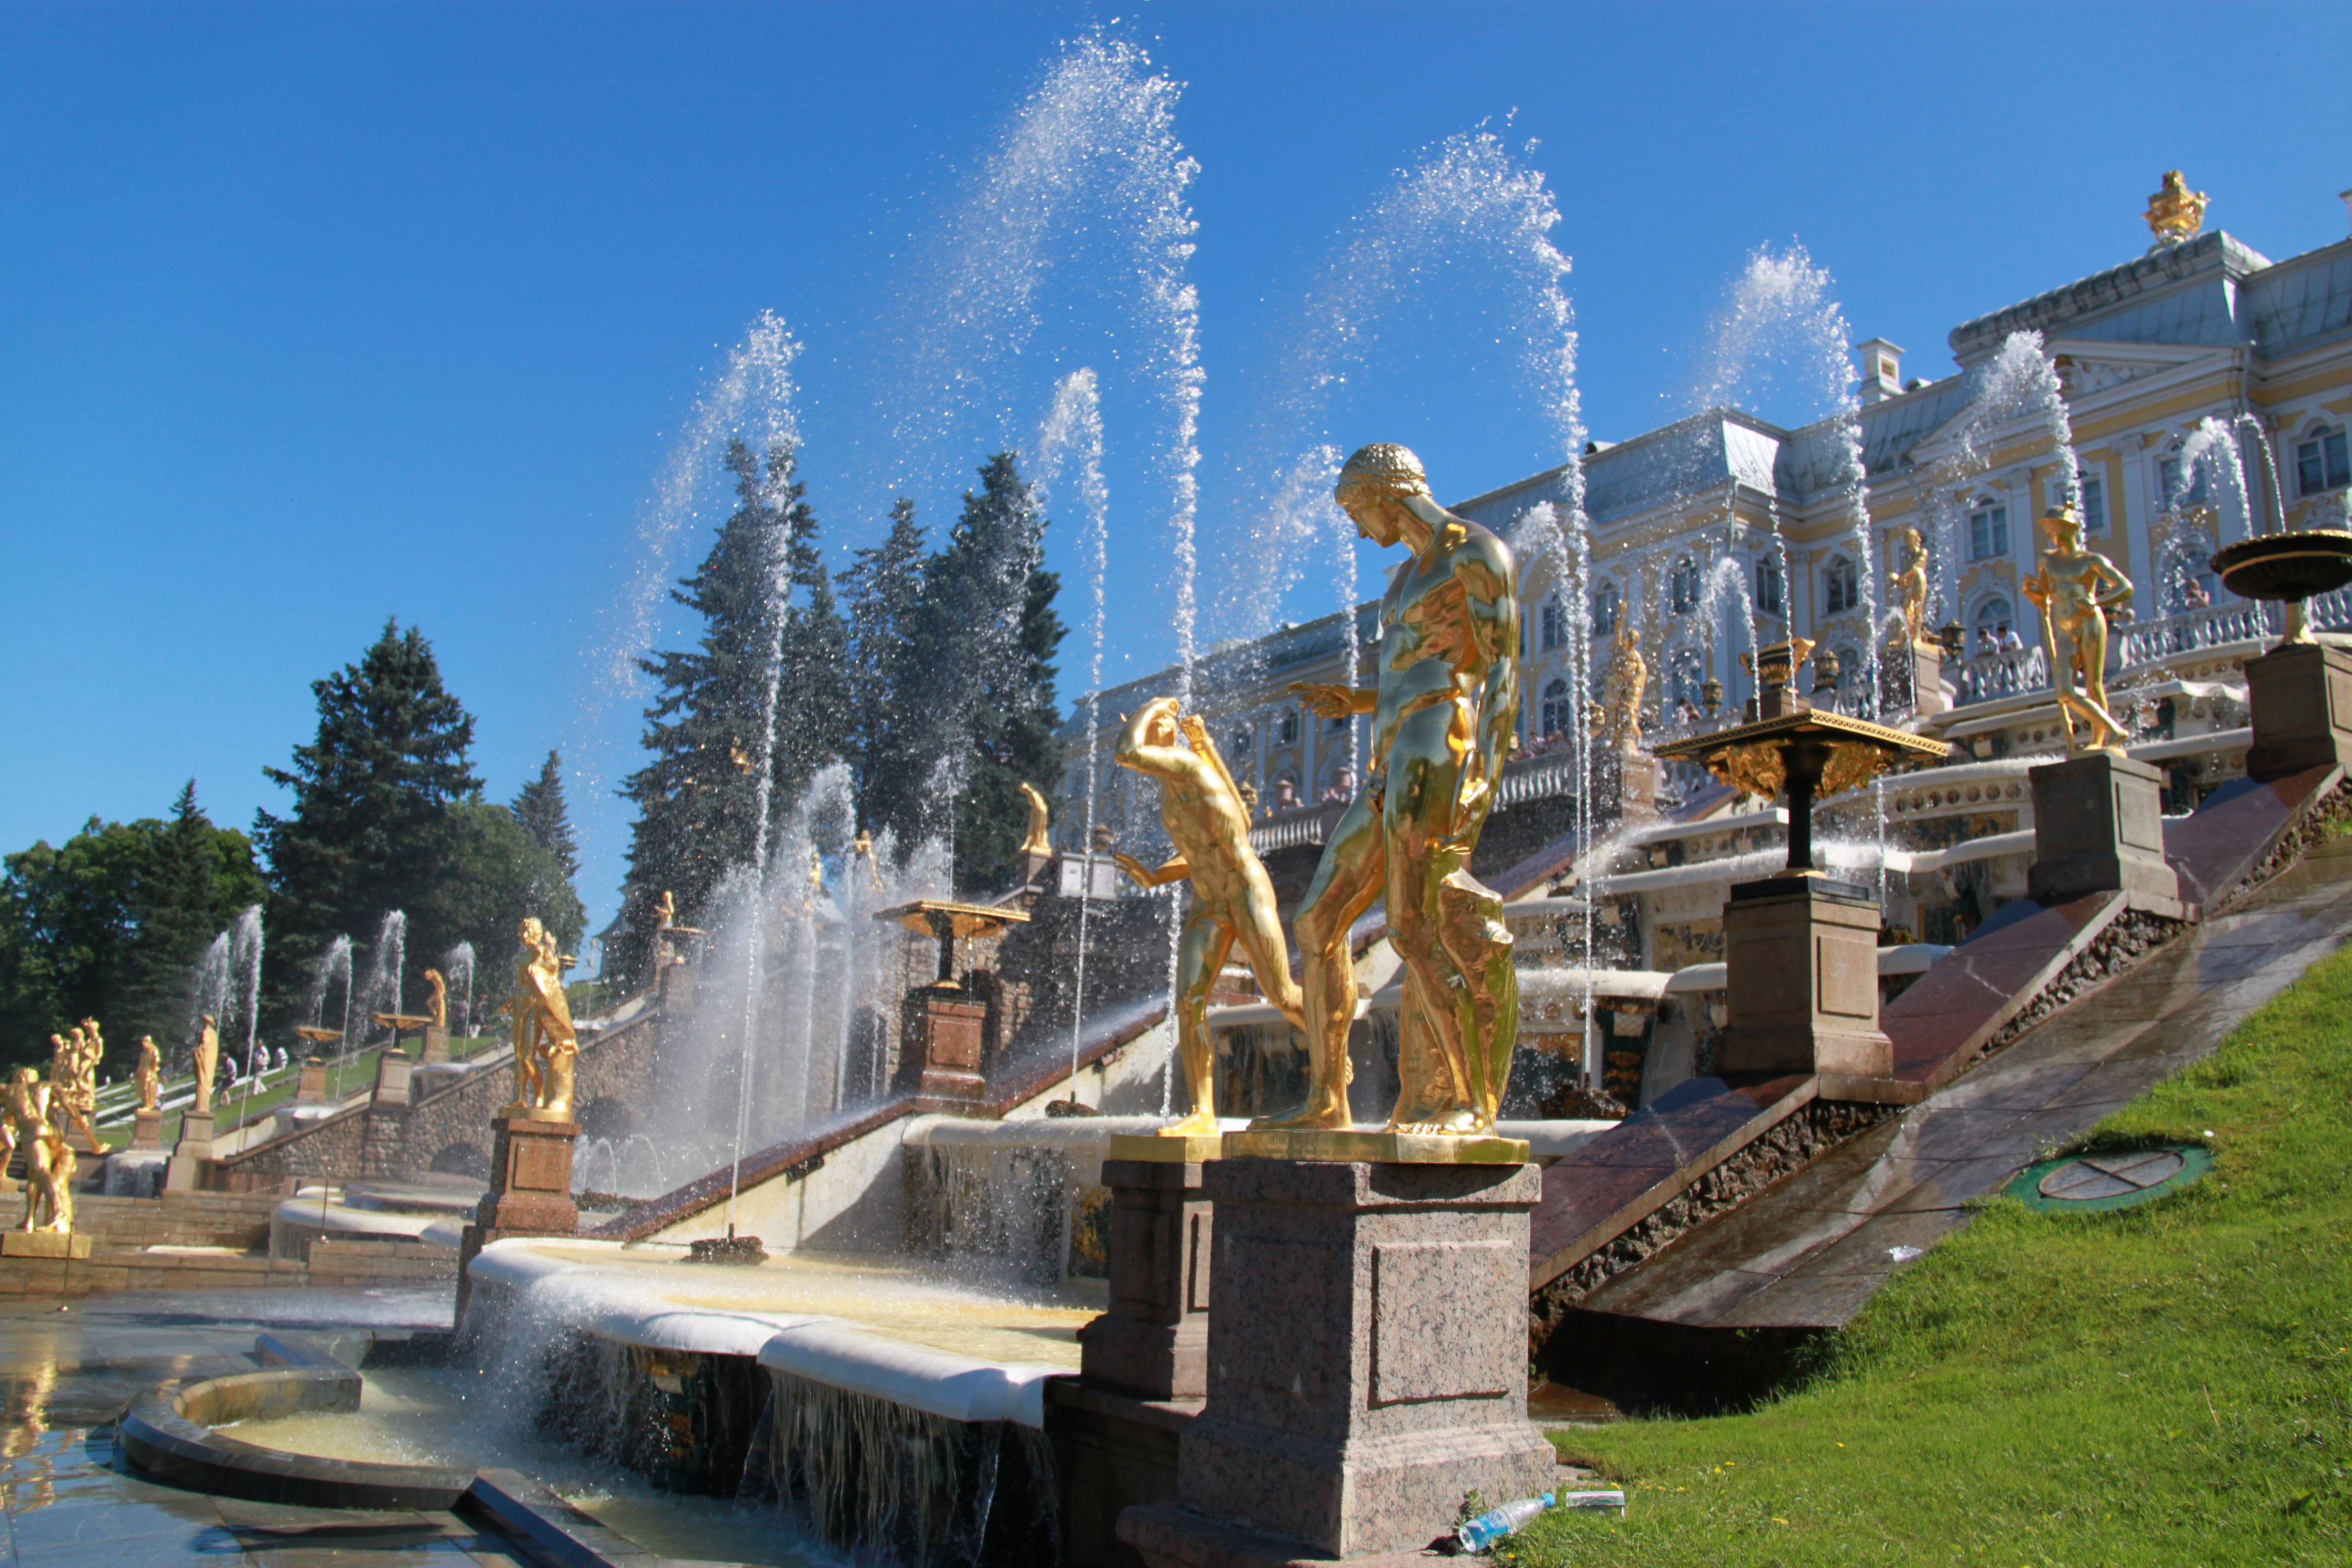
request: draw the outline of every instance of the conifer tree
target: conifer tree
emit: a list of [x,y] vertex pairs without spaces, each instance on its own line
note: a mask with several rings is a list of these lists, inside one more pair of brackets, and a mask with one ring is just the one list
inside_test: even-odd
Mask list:
[[[241,906],[226,902],[236,895],[223,887],[223,838],[197,805],[194,779],[189,780],[175,801],[172,818],[151,836],[129,900],[133,933],[124,953],[120,1012],[110,1020],[110,1051],[135,1047],[141,1034],[152,1034],[166,1052],[179,1044],[185,1028],[193,970],[214,935],[233,921]],[[236,849],[244,849],[244,872],[251,879],[250,853],[238,833]]]
[[891,507],[889,530],[882,544],[856,550],[852,565],[839,575],[848,606],[847,687],[850,704],[848,745],[855,773],[859,824],[872,832],[909,823],[930,760],[918,757],[909,739],[919,693],[908,649],[922,591],[924,539],[912,500],[901,495]]
[[537,778],[526,784],[510,806],[513,816],[536,844],[554,858],[567,880],[576,879],[578,869],[577,847],[569,821],[562,778],[560,749],[551,749]]
[[[320,716],[315,741],[295,749],[291,769],[264,768],[266,776],[294,792],[293,809],[286,818],[257,813],[256,837],[268,861],[271,898],[268,911],[273,993],[280,1010],[306,976],[306,964],[337,933],[366,941],[388,910],[420,910],[448,874],[446,820],[453,805],[477,795],[481,785],[467,760],[475,721],[445,687],[430,645],[414,626],[404,632],[393,619],[360,661],[312,684]],[[411,952],[435,952],[453,936],[429,928],[411,931]]]
[[619,973],[641,977],[661,895],[673,893],[682,921],[702,919],[710,896],[730,868],[750,865],[757,854],[759,751],[769,730],[768,702],[775,701],[772,821],[788,809],[814,770],[839,754],[843,742],[845,632],[816,545],[817,521],[795,477],[796,455],[785,445],[759,456],[739,441],[726,454],[740,501],[700,566],[672,596],[700,616],[704,627],[694,649],[664,652],[640,664],[659,684],[644,740],[654,759],[626,780],[622,793],[637,805],[623,913],[635,939],[630,950],[614,956]]

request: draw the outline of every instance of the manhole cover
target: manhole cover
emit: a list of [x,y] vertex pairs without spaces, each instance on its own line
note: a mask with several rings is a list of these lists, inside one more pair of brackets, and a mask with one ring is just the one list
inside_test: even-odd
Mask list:
[[2011,1182],[2008,1192],[2032,1207],[2046,1210],[2119,1208],[2151,1199],[2196,1179],[2211,1166],[2210,1152],[2197,1146],[2168,1146],[2048,1161],[2029,1168]]

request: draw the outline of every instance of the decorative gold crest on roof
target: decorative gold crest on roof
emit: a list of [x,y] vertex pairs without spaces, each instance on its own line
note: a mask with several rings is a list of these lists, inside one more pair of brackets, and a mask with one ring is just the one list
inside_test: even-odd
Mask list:
[[2174,170],[2165,173],[2159,191],[2151,195],[2145,217],[2159,246],[2176,245],[2193,238],[2200,233],[2209,199],[2205,194],[2188,191],[2181,171]]

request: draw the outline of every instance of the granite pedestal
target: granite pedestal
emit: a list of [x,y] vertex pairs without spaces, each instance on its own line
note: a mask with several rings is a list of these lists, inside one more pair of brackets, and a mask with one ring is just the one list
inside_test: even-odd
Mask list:
[[1603,746],[1595,750],[1591,762],[1591,796],[1597,817],[1601,821],[1639,824],[1655,817],[1659,766],[1655,758],[1647,752],[1621,751]]
[[578,1232],[578,1209],[572,1194],[572,1162],[580,1124],[572,1121],[503,1115],[493,1119],[494,1140],[489,1190],[478,1203],[475,1222],[463,1228],[460,1251],[456,1317],[461,1328],[471,1289],[466,1267],[490,1242],[511,1237],[573,1236]]
[[1922,719],[1945,711],[1951,706],[1942,685],[1940,668],[1944,651],[1938,644],[1897,642],[1883,650],[1880,680],[1883,710],[1891,713],[1910,712]]
[[202,1190],[207,1167],[212,1163],[215,1112],[190,1110],[184,1112],[179,1140],[173,1151],[165,1177],[166,1192],[193,1192]]
[[163,1147],[161,1137],[162,1111],[141,1109],[134,1111],[133,1133],[130,1148],[141,1151],[160,1151]]
[[0,1231],[0,1257],[79,1260],[90,1257],[94,1240],[89,1235],[47,1230],[28,1232],[13,1230]]
[[1882,911],[1861,889],[1817,877],[1789,875],[1734,886],[1724,911],[1727,1020],[1717,1047],[1717,1072],[1734,1084],[1791,1075],[1836,1074],[1861,1079],[1886,1079],[1893,1071],[1892,1046],[1880,1028],[1876,948]]
[[2246,758],[2247,775],[2260,782],[2274,781],[2316,766],[2337,765],[2352,769],[2352,653],[2319,645],[2294,645],[2249,658],[2244,665],[2253,735]]
[[1199,1399],[1206,1393],[1213,1209],[1202,1189],[1202,1164],[1108,1158],[1102,1164],[1102,1180],[1110,1192],[1109,1310],[1080,1329],[1082,1377],[1088,1384],[1148,1400]]
[[446,1026],[429,1026],[423,1031],[422,1063],[443,1063],[451,1060],[450,1037]]
[[372,1103],[377,1106],[405,1106],[410,1103],[412,1073],[415,1063],[403,1052],[388,1049],[378,1058],[376,1080],[372,1094]]
[[327,1081],[328,1068],[324,1061],[309,1058],[299,1065],[294,1102],[298,1104],[321,1104],[328,1100]]
[[918,987],[908,993],[903,1030],[901,1076],[911,1079],[916,1094],[926,1099],[952,1101],[977,1100],[984,1097],[985,1083],[981,1071],[987,1005],[970,991],[950,984]]
[[[1345,1558],[1419,1547],[1448,1531],[1467,1491],[1504,1500],[1536,1494],[1554,1477],[1554,1450],[1525,1416],[1528,1217],[1541,1187],[1535,1166],[1415,1165],[1224,1159],[1203,1167],[1202,1188],[1215,1208],[1206,1404],[1180,1440],[1177,1510],[1136,1510],[1123,1517],[1120,1532],[1149,1563],[1199,1565],[1229,1560],[1234,1530]],[[1154,1527],[1141,1535],[1129,1527],[1149,1516]]]
[[2028,893],[2042,903],[2055,904],[2098,892],[2122,889],[2138,906],[2161,913],[2179,912],[2179,881],[2165,858],[2161,803],[2164,774],[2158,768],[2114,752],[2097,752],[2029,769],[2035,815],[2036,858],[2029,870]]

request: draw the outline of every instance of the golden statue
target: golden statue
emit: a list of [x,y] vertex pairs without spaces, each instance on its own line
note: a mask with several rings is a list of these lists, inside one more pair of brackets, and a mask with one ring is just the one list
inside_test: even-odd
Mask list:
[[1027,782],[1022,781],[1019,787],[1027,804],[1029,817],[1027,836],[1019,851],[1024,856],[1052,857],[1054,850],[1048,833],[1050,808],[1045,797]]
[[808,876],[808,888],[803,903],[803,913],[813,912],[816,905],[825,895],[825,875],[822,852],[814,848]]
[[152,1036],[142,1036],[135,1075],[141,1112],[157,1112],[161,1073],[161,1058]]
[[[2037,572],[2020,583],[2023,596],[2040,608],[2053,688],[2065,721],[2068,756],[2088,750],[2119,751],[2128,736],[2108,708],[2105,677],[2109,612],[2128,604],[2135,594],[2131,583],[2108,557],[2081,549],[2082,518],[2073,507],[2053,507],[2040,521],[2052,546],[2040,557]],[[2074,722],[2079,718],[2091,731],[2088,742],[2078,743]]]
[[852,845],[856,855],[867,868],[872,887],[877,891],[883,890],[884,885],[870,834],[861,827]]
[[195,1094],[191,1109],[194,1113],[209,1114],[213,1108],[212,1098],[218,1061],[219,1045],[215,1016],[202,1014],[200,1033],[193,1053],[193,1065],[195,1079]]
[[502,1110],[501,1115],[544,1121],[569,1121],[572,1108],[577,1038],[562,982],[563,969],[573,961],[562,954],[538,918],[530,917],[522,921],[519,934],[525,956],[518,968],[518,986],[507,1007],[511,1011],[517,1089],[515,1101]]
[[65,1053],[52,1077],[52,1092],[62,1127],[68,1121],[80,1129],[87,1143],[95,1150],[104,1148],[94,1129],[97,1067],[105,1047],[97,1019],[86,1018],[68,1037]]
[[445,978],[436,969],[427,968],[423,972],[430,991],[426,1014],[430,1027],[446,1032],[447,1026],[447,987]]
[[24,1152],[27,1180],[25,1214],[18,1228],[25,1231],[70,1232],[74,1219],[71,1184],[79,1163],[56,1113],[56,1086],[40,1081],[34,1067],[19,1066],[5,1090],[8,1161],[20,1150]]
[[1118,763],[1160,783],[1161,819],[1177,854],[1154,869],[1118,851],[1112,858],[1134,880],[1147,889],[1191,878],[1193,901],[1181,937],[1176,1034],[1192,1107],[1189,1116],[1159,1131],[1167,1136],[1208,1135],[1218,1131],[1213,1099],[1213,1056],[1205,1019],[1211,991],[1237,939],[1266,999],[1296,1026],[1305,1029],[1299,989],[1292,980],[1273,886],[1249,840],[1250,813],[1199,716],[1180,715],[1176,699],[1160,697],[1143,705],[1127,722],[1114,755]]
[[1904,529],[1904,538],[1908,553],[1906,566],[1889,576],[1890,588],[1902,614],[1902,632],[1893,640],[1895,647],[1927,646],[1925,617],[1928,595],[1927,553],[1921,533],[1915,526]]
[[1646,690],[1649,667],[1639,650],[1640,634],[1628,615],[1622,618],[1604,679],[1601,703],[1594,712],[1593,729],[1607,748],[1629,754],[1640,750],[1642,705]]
[[1360,791],[1334,826],[1296,919],[1308,1016],[1309,1099],[1297,1113],[1256,1124],[1274,1129],[1347,1128],[1348,1038],[1357,1000],[1350,930],[1376,900],[1385,899],[1391,942],[1405,966],[1399,1052],[1400,1095],[1388,1126],[1391,1131],[1481,1135],[1493,1126],[1506,1084],[1518,1025],[1516,972],[1499,897],[1471,876],[1468,864],[1494,797],[1517,721],[1519,637],[1515,561],[1493,533],[1435,505],[1420,459],[1400,445],[1362,447],[1343,467],[1334,496],[1364,537],[1412,552],[1392,574],[1382,601],[1377,687],[1291,686],[1318,716],[1372,715],[1371,767]]
[[2181,171],[2174,170],[2165,173],[2159,191],[2151,195],[2145,217],[2159,246],[2176,245],[2195,237],[2200,230],[2209,198],[2204,194],[2189,192]]

